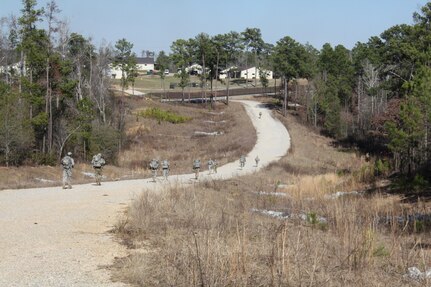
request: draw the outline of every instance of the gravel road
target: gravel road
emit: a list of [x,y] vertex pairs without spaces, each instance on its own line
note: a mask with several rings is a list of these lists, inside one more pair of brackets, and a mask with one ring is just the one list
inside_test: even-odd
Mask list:
[[[105,182],[100,187],[93,184],[74,185],[73,189],[67,190],[56,187],[0,191],[0,286],[127,286],[124,284],[111,282],[109,271],[104,267],[110,265],[115,258],[127,255],[125,247],[118,243],[109,232],[127,205],[144,189],[157,189],[167,184],[177,183],[184,184],[194,181],[192,173],[184,175],[171,176],[168,183],[159,178],[156,184],[149,179]],[[285,155],[290,147],[290,137],[284,126],[277,120],[272,117],[271,112],[258,102],[241,100],[256,129],[257,135],[257,144],[247,156],[247,162],[243,170],[239,169],[239,160],[219,167],[217,174],[209,175],[207,171],[201,173],[199,181],[210,179],[222,179],[254,172]],[[260,159],[259,167],[255,166],[254,158],[258,155]],[[259,112],[263,113],[259,120]]]

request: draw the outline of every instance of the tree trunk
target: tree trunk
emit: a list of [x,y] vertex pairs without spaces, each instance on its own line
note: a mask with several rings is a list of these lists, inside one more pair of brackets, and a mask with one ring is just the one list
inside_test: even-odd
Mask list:
[[219,53],[217,50],[217,54],[216,69],[216,85],[214,95],[214,99],[216,102],[217,98],[217,94],[219,75],[218,76],[219,62]]
[[284,105],[283,114],[286,118],[287,114],[287,110],[288,100],[287,101],[288,93],[288,81],[286,77],[284,77]]
[[205,104],[207,103],[206,86],[206,73],[205,60],[205,56],[203,53],[202,55],[203,69],[202,73],[203,77],[203,84],[202,88],[204,96],[204,100]]
[[229,90],[230,86],[230,71],[228,72],[227,83],[227,89],[226,100],[226,104],[229,105],[229,100],[230,88]]

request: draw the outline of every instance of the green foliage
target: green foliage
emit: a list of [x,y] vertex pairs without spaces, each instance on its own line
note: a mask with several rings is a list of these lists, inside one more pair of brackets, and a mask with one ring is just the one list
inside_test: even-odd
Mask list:
[[326,231],[328,228],[328,226],[326,222],[319,219],[319,217],[316,212],[308,212],[306,215],[306,221],[314,227],[316,227],[320,229],[321,230]]
[[379,159],[375,161],[374,166],[374,172],[375,176],[383,176],[387,175],[390,170],[390,166],[389,161],[388,161],[384,159]]
[[163,121],[169,122],[174,124],[183,123],[192,119],[191,117],[181,116],[169,111],[167,111],[157,108],[150,108],[140,112],[139,111],[138,116],[139,116],[147,118],[152,118],[158,120],[159,123]]
[[310,57],[307,51],[304,46],[289,37],[285,37],[279,40],[274,48],[272,55],[272,62],[276,73],[285,77],[289,80],[296,78],[301,78],[303,77],[308,78],[312,73],[310,62]]
[[415,191],[419,191],[424,189],[429,186],[429,182],[422,176],[418,174],[416,174],[413,179],[412,181],[412,185]]
[[127,87],[129,82],[134,82],[136,75],[135,70],[136,72],[136,55],[132,52],[133,44],[129,42],[124,38],[117,41],[115,45],[115,56],[113,66],[118,68],[122,71],[121,84],[123,89]]
[[341,109],[340,100],[338,96],[338,81],[333,76],[329,76],[327,82],[321,82],[318,88],[319,106],[324,115],[324,128],[328,134],[334,137],[339,137],[341,134],[341,122],[340,115]]
[[158,74],[163,80],[165,77],[165,69],[168,69],[169,67],[170,62],[170,58],[166,55],[164,51],[160,51],[160,52],[155,63],[159,71],[158,70]]
[[318,65],[321,71],[325,76],[323,77],[332,77],[332,81],[336,81],[336,88],[335,92],[338,97],[340,102],[345,103],[349,103],[351,99],[352,92],[354,83],[354,67],[352,62],[350,59],[350,52],[344,46],[340,45],[337,46],[333,49],[329,44],[325,44],[322,49],[318,62]]
[[419,192],[429,187],[430,186],[429,182],[421,175],[417,174],[413,177],[401,177],[396,180],[395,180],[393,184],[394,188],[400,189],[406,191],[412,191]]
[[269,87],[268,86],[269,80],[268,80],[266,75],[266,71],[262,69],[259,69],[259,74],[261,85],[265,88]]
[[2,82],[0,82],[0,162],[7,165],[12,164],[19,164],[24,158],[24,153],[28,152],[34,141],[34,134],[30,124],[23,116],[26,106],[19,99],[18,94],[12,91],[10,87]]
[[415,220],[414,223],[413,227],[413,231],[416,233],[420,233],[424,231],[425,229],[425,224],[426,226],[425,222],[424,222],[420,220]]
[[55,166],[58,165],[58,159],[56,154],[52,153],[45,153],[39,152],[35,152],[31,154],[31,160],[34,164],[43,165]]
[[387,249],[387,248],[382,244],[378,246],[373,250],[373,256],[376,257],[386,257],[390,255],[390,253]]
[[176,73],[175,76],[176,77],[180,79],[178,86],[182,88],[183,92],[184,90],[184,88],[187,87],[190,81],[190,75],[186,72],[185,68],[182,68],[179,73]]
[[388,134],[389,142],[388,147],[395,155],[399,157],[398,167],[401,171],[410,175],[428,160],[423,156],[427,149],[428,136],[431,119],[431,69],[427,67],[423,67],[419,69],[417,74],[413,81],[404,84],[410,91],[401,104],[399,115],[397,119],[386,123],[385,127]]
[[106,161],[112,164],[116,163],[118,147],[120,136],[119,132],[115,129],[108,125],[104,125],[94,124],[92,128],[92,131],[89,143],[89,154],[93,154],[102,153]]
[[317,214],[314,212],[310,212],[306,214],[306,221],[311,224],[314,225],[318,223],[319,222]]
[[40,113],[31,119],[31,124],[37,128],[41,128],[46,127],[46,126],[48,123],[48,116],[46,113],[42,112]]

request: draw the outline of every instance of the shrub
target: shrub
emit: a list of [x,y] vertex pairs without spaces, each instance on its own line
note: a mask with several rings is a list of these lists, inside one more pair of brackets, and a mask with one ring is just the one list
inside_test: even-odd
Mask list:
[[377,159],[379,160],[375,161],[374,168],[374,174],[377,176],[387,175],[390,169],[389,162],[385,160]]
[[90,146],[89,153],[91,154],[102,153],[104,157],[107,162],[116,163],[116,158],[118,150],[119,132],[113,128],[107,125],[102,125],[98,126],[93,126],[91,135],[90,140]]
[[31,155],[31,159],[35,164],[42,165],[47,165],[54,166],[58,164],[57,161],[57,155],[54,153],[48,153],[36,152]]
[[159,108],[153,107],[155,108],[150,108],[143,111],[138,112],[138,116],[144,117],[147,118],[152,118],[158,120],[159,123],[163,121],[169,122],[174,124],[183,123],[192,119],[191,117],[182,116],[169,111],[166,111]]

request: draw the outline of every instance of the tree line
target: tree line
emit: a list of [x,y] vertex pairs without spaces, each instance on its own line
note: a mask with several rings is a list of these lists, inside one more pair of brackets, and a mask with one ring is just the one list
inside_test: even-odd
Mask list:
[[[172,43],[169,55],[163,51],[159,52],[155,63],[164,87],[165,69],[174,68],[183,92],[190,83],[189,65],[197,63],[203,68],[199,75],[204,96],[216,94],[220,71],[227,70],[226,90],[229,90],[230,79],[239,67],[259,67],[260,71],[271,70],[285,89],[278,95],[282,111],[287,112],[290,100],[295,102],[308,122],[336,139],[353,142],[382,157],[391,158],[394,170],[410,175],[430,167],[430,134],[431,106],[430,33],[431,3],[428,3],[413,15],[413,24],[396,25],[363,43],[359,42],[350,50],[341,45],[324,44],[320,51],[309,44],[302,44],[287,36],[272,44],[265,42],[259,28],[248,28],[241,32],[233,31],[212,36],[201,33],[190,39],[177,39]],[[122,70],[121,86],[123,91],[136,80],[136,55],[132,52],[133,44],[122,38],[114,46],[104,45],[96,48],[90,39],[76,33],[71,33],[66,22],[59,19],[60,11],[54,0],[49,1],[43,9],[37,8],[37,0],[22,0],[21,16],[2,18],[0,24],[0,164],[21,164],[26,162],[47,163],[57,160],[66,149],[72,149],[85,159],[92,151],[101,150],[113,159],[125,142],[124,129],[127,106],[121,97],[113,97],[109,72],[113,65]],[[257,85],[257,77],[246,79],[245,85]],[[261,86],[268,86],[266,78],[261,76]],[[299,85],[299,79],[307,79],[306,84]],[[43,20],[46,28],[38,27]]]

